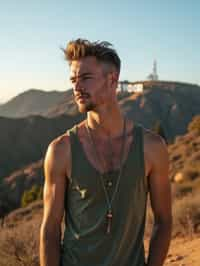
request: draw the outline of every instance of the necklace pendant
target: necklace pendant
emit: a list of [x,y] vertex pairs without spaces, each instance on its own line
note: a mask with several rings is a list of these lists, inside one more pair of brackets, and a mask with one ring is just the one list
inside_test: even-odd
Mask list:
[[113,217],[112,212],[110,209],[107,214],[107,220],[108,218],[107,225],[107,233],[109,234],[111,232],[111,228],[112,218]]

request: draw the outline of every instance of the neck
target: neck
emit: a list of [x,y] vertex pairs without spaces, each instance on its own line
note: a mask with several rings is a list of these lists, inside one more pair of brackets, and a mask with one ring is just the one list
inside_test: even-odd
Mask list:
[[87,123],[91,130],[95,130],[95,134],[101,135],[101,137],[117,137],[121,135],[122,135],[124,123],[124,119],[119,107],[118,104],[114,105],[105,107],[100,110],[96,111],[91,111],[87,113]]

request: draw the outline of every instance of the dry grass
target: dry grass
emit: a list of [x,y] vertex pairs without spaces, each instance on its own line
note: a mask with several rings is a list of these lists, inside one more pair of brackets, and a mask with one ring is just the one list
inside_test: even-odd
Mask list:
[[173,231],[173,235],[181,235],[193,237],[194,234],[200,232],[200,195],[199,193],[195,193],[193,192],[182,198],[178,199],[174,201],[173,210],[173,218],[174,222]]
[[38,226],[34,225],[27,225],[23,228],[24,227],[18,228],[13,228],[5,230],[4,231],[1,235],[0,248],[0,259],[1,257],[0,264],[2,266],[37,266],[39,265],[38,256]]
[[175,175],[180,172],[183,174],[184,181],[188,180],[192,181],[198,178],[200,178],[200,136],[198,132],[197,131],[193,131],[183,136],[180,136],[176,138],[175,143],[169,146],[170,168],[170,180],[174,180]]
[[[28,208],[19,210],[15,212],[15,215],[13,214],[7,219],[4,226],[0,231],[0,266],[39,266],[38,250],[39,244],[39,230],[41,222],[41,215],[42,211],[41,207],[41,203],[36,203]],[[30,217],[30,210],[32,208],[32,214]]]
[[[172,237],[180,236],[185,237],[192,237],[200,233],[200,195],[198,190],[193,190],[193,192],[187,193],[187,195],[183,197],[173,198],[172,212],[173,214],[173,224]],[[151,234],[154,221],[152,210],[151,210],[149,202],[148,203],[147,212],[147,216],[145,232],[145,238],[149,238]]]

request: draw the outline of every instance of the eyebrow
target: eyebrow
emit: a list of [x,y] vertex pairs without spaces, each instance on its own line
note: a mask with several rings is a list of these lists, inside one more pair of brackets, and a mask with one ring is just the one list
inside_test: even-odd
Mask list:
[[72,76],[71,75],[70,80],[76,79],[74,78],[78,77],[76,78],[87,76],[91,76],[94,74],[90,72],[86,72],[77,76]]

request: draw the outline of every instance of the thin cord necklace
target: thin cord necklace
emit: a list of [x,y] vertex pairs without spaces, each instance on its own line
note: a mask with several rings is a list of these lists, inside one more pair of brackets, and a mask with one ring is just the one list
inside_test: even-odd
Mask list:
[[[124,118],[123,133],[123,138],[121,146],[120,157],[120,164],[119,173],[116,184],[115,189],[112,195],[111,200],[109,198],[108,192],[106,188],[104,183],[103,174],[100,173],[100,178],[101,182],[104,192],[106,200],[107,206],[107,213],[106,217],[107,219],[107,228],[106,232],[109,234],[111,231],[111,227],[113,216],[112,208],[112,204],[116,195],[118,190],[121,177],[122,173],[123,165],[123,160],[125,144],[126,136],[126,121]],[[96,160],[100,162],[100,157],[96,148],[93,136],[92,137],[91,129],[90,129],[88,124],[88,120],[87,119],[86,126],[87,130],[92,144],[93,145],[93,149],[95,154]],[[103,162],[104,166],[104,172],[105,170],[105,165]]]

